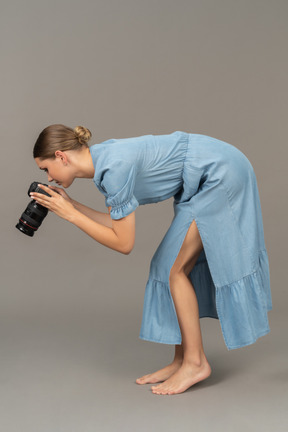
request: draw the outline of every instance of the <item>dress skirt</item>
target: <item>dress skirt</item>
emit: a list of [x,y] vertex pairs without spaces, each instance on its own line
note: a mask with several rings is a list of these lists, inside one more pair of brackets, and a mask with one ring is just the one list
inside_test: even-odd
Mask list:
[[142,324],[140,334],[140,339],[169,344],[181,344],[181,334],[169,284],[169,275],[191,223],[195,219],[203,245],[203,249],[189,277],[195,290],[199,307],[199,316],[219,319],[224,340],[228,350],[239,348],[254,343],[257,339],[270,331],[267,314],[272,308],[270,285],[269,264],[264,239],[262,216],[256,177],[252,165],[244,154],[234,146],[214,138],[198,134],[189,134],[189,140],[183,168],[183,188],[173,197],[174,217],[168,230],[152,258],[145,293]]

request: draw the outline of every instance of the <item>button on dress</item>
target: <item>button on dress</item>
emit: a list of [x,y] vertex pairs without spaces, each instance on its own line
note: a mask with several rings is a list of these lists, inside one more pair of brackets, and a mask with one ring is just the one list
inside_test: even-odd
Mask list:
[[199,316],[219,319],[224,340],[228,350],[239,348],[251,344],[270,331],[267,313],[272,307],[270,284],[269,263],[264,238],[262,215],[256,178],[252,165],[244,154],[233,145],[206,135],[177,131],[164,135],[147,135],[129,138],[111,139],[91,146],[90,150],[95,170],[94,183],[105,198],[106,207],[111,206],[110,218],[118,220],[134,212],[139,205],[159,202],[173,197],[174,216],[170,226],[151,260],[148,280],[146,285],[140,339],[168,344],[181,344],[181,334],[169,283],[169,275],[191,223],[195,220],[204,247],[189,277],[195,290],[199,307]]

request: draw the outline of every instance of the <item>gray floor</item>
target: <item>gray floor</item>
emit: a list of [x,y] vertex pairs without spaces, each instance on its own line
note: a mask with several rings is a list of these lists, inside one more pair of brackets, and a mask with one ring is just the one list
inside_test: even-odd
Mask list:
[[231,351],[227,351],[222,338],[218,320],[202,319],[201,323],[206,354],[214,371],[210,378],[180,395],[172,396],[158,396],[151,393],[150,385],[138,386],[134,381],[136,377],[164,365],[173,353],[172,347],[142,341],[138,339],[138,329],[134,324],[137,318],[131,315],[131,326],[125,326],[129,319],[118,317],[119,326],[115,329],[108,313],[96,315],[92,312],[77,312],[66,314],[29,315],[1,316],[1,432],[63,432],[84,432],[124,430],[147,431],[165,430],[204,431],[211,429],[216,432],[225,430],[242,431],[288,431],[287,406],[287,345],[279,342],[287,339],[280,317],[270,312],[271,333],[249,347]]

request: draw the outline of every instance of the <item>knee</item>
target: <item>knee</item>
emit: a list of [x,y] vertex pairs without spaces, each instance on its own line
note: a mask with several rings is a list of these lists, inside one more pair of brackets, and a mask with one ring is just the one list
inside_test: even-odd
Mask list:
[[177,268],[172,267],[172,268],[169,275],[169,280],[170,286],[177,284],[177,280],[178,281],[184,277],[188,277],[187,276],[183,268]]

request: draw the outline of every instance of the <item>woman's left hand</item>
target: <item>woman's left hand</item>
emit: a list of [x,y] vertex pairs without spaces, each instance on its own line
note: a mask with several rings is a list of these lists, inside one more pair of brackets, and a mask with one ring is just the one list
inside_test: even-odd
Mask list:
[[49,210],[53,212],[60,217],[64,219],[69,220],[70,218],[76,211],[72,203],[67,200],[62,196],[49,187],[39,184],[38,186],[50,195],[50,197],[40,193],[32,192],[30,194],[31,198],[41,205],[45,207]]

